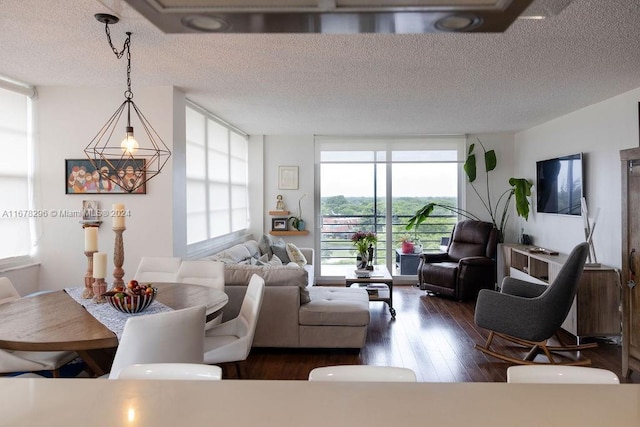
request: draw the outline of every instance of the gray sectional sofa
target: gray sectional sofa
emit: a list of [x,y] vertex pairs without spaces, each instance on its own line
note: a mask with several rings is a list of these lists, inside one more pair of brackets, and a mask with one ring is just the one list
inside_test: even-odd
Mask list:
[[352,288],[314,286],[313,248],[298,248],[306,259],[306,265],[302,266],[286,261],[281,265],[265,264],[265,241],[271,236],[263,237],[260,242],[249,240],[206,258],[211,260],[220,261],[225,264],[225,291],[229,297],[229,303],[224,307],[223,321],[237,316],[251,275],[257,274],[264,278],[266,287],[253,343],[253,347],[326,348],[360,348],[365,345],[367,327],[370,319],[368,295],[365,290]]

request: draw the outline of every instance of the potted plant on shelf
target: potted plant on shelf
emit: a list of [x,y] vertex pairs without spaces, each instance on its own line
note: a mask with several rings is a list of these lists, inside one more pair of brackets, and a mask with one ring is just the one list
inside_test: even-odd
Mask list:
[[[503,242],[506,225],[509,218],[509,209],[512,199],[515,197],[516,213],[527,221],[530,209],[530,201],[532,182],[524,178],[510,178],[508,182],[510,187],[499,196],[493,205],[492,201],[489,180],[489,173],[497,167],[497,158],[494,150],[487,151],[481,141],[477,139],[482,149],[484,156],[486,184],[486,200],[480,193],[474,184],[477,176],[475,144],[470,145],[464,166],[464,170],[473,190],[482,203],[498,233],[499,241]],[[457,207],[434,203],[428,203],[417,211],[415,215],[411,218],[406,226],[406,230],[416,230],[429,217],[436,207],[442,208],[472,220],[481,221],[480,217],[466,210]]]
[[291,223],[291,224],[296,230],[303,231],[305,228],[305,222],[302,218],[302,215],[301,200],[308,195],[305,193],[299,198],[298,205],[298,215],[289,217],[288,219]]

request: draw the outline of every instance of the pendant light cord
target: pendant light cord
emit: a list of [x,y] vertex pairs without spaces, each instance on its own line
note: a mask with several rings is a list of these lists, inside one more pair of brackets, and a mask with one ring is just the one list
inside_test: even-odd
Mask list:
[[125,52],[127,53],[127,85],[128,89],[125,93],[125,97],[128,99],[133,99],[133,94],[131,90],[131,59],[130,46],[131,32],[126,32],[127,37],[124,43],[122,50],[118,51],[112,42],[108,21],[105,24],[105,31],[107,36],[108,42],[114,54],[116,55],[117,59],[121,59]]

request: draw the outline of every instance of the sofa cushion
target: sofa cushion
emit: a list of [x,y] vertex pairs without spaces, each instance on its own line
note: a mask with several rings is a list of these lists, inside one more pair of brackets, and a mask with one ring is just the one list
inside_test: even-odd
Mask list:
[[272,244],[270,248],[274,256],[276,256],[281,260],[283,264],[287,264],[291,261],[288,255],[287,250],[286,244],[283,239],[279,239]]
[[308,289],[312,301],[300,307],[299,314],[299,324],[304,325],[329,326],[364,326],[368,325],[370,320],[369,303],[368,295],[365,289],[333,287],[314,286]]
[[301,267],[302,267],[308,263],[303,253],[292,243],[286,243],[286,250],[290,261],[295,263]]
[[250,257],[255,258],[259,258],[261,254],[260,252],[259,243],[254,240],[249,240],[245,242],[242,244],[246,247],[250,254]]
[[271,266],[243,265],[233,264],[225,264],[225,285],[247,285],[252,275],[256,274],[263,278],[267,287],[272,286],[298,286],[300,289],[300,304],[305,304],[310,301],[309,292],[307,287],[308,283],[308,273],[304,268],[298,267],[293,268],[285,265]]
[[269,259],[273,254],[271,250],[271,246],[274,242],[271,236],[265,234],[261,237],[259,242],[258,242],[260,254],[263,255],[267,254],[265,255],[267,255]]
[[209,258],[214,261],[218,261],[222,262],[226,264],[231,264],[240,263],[247,260],[251,257],[251,253],[244,244],[239,244],[231,247]]

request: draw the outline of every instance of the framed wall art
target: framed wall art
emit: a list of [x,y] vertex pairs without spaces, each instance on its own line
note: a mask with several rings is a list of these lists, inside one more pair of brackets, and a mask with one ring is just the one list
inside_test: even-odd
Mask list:
[[298,189],[298,166],[278,166],[278,189],[289,189],[294,190]]
[[[129,193],[108,178],[117,175],[125,179],[130,175],[132,179],[137,179],[140,173],[144,174],[145,159],[128,160],[128,162],[135,162],[136,167],[130,165],[123,169],[115,170],[109,166],[106,161],[98,170],[94,167],[88,159],[65,159],[65,194],[129,194]],[[130,194],[142,194],[146,194],[146,183],[145,183]],[[109,162],[113,164],[118,164],[119,160],[115,159]]]
[[272,221],[272,230],[275,231],[285,231],[288,229],[287,220],[286,218],[273,218]]

